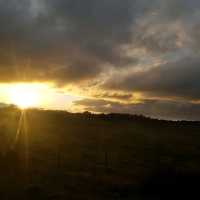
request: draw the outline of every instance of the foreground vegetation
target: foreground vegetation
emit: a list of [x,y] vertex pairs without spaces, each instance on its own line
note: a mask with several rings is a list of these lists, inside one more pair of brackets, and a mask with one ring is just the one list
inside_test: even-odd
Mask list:
[[200,168],[200,122],[181,122],[164,121],[146,118],[142,116],[123,115],[119,114],[99,115],[94,115],[89,113],[75,114],[57,111],[28,110],[23,112],[14,107],[9,107],[0,109],[0,181],[0,199],[35,199],[39,200],[52,199],[99,199],[103,200],[122,199],[185,199],[191,199],[192,195],[200,196],[198,190],[199,186]]

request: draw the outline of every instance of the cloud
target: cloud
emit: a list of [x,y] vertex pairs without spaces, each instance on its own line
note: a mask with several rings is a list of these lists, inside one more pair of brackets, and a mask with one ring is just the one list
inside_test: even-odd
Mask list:
[[123,1],[117,0],[104,1],[90,0],[83,1],[77,0],[73,0],[44,1],[46,0],[36,1],[31,0],[27,1],[12,0],[8,2],[3,0],[0,4],[0,21],[2,28],[0,35],[0,40],[1,44],[0,51],[0,67],[1,72],[0,80],[2,81],[23,79],[20,74],[15,71],[24,71],[27,80],[34,79],[40,80],[45,79],[67,83],[72,81],[76,81],[93,78],[104,70],[104,65],[121,66],[125,66],[128,64],[137,62],[136,58],[129,57],[121,52],[121,46],[130,42],[131,34],[131,28],[134,17],[132,7],[135,5],[136,1],[127,0]]
[[100,99],[112,99],[120,101],[120,100],[123,101],[130,101],[134,96],[133,94],[129,93],[125,93],[109,92],[103,92],[95,94],[93,96]]
[[27,80],[42,80],[47,79],[61,83],[78,82],[84,80],[90,80],[98,77],[103,72],[107,71],[109,67],[113,67],[119,70],[128,66],[134,66],[139,63],[141,58],[130,56],[122,48],[127,45],[133,48],[143,48],[148,50],[148,54],[175,51],[178,47],[178,42],[180,40],[180,27],[173,23],[178,20],[186,22],[190,16],[190,11],[196,12],[196,7],[200,5],[194,0],[190,2],[177,0],[175,1],[160,1],[154,0],[150,2],[146,0],[101,0],[87,0],[83,1],[79,0],[59,0],[55,1],[51,0],[12,0],[8,1],[2,0],[0,3],[0,23],[2,28],[0,32],[0,69],[1,73],[0,77],[0,81]]
[[160,65],[151,69],[130,74],[124,77],[121,81],[114,79],[108,81],[103,87],[116,90],[129,91],[138,91],[149,94],[153,96],[162,97],[160,96],[169,97],[181,97],[196,100],[200,99],[200,94],[199,90],[200,84],[199,78],[200,70],[200,58],[189,58],[191,57],[179,60],[175,62],[170,62],[166,64]]
[[147,97],[157,99],[163,98],[181,99],[198,101],[200,97],[199,89],[200,83],[198,79],[200,59],[199,41],[200,14],[199,10],[200,4],[198,0],[128,0],[22,0],[0,0],[0,82],[31,81],[50,81],[57,83],[59,87],[72,84],[85,91],[85,85],[91,89],[104,90],[104,94],[93,96],[100,100],[109,99],[131,102],[133,92],[144,93]]

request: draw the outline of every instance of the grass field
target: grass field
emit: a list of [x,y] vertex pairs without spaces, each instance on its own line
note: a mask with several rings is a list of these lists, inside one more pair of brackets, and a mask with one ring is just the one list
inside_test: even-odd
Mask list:
[[1,150],[0,169],[0,199],[45,199],[89,199],[93,200],[97,199],[101,200],[128,199],[191,199],[192,195],[200,196],[199,192],[200,158],[200,122],[175,122],[156,120],[139,116],[115,114],[103,115],[94,115],[89,113],[77,114],[73,114],[65,112],[57,111],[27,110],[23,112],[14,107],[0,108],[0,146]]

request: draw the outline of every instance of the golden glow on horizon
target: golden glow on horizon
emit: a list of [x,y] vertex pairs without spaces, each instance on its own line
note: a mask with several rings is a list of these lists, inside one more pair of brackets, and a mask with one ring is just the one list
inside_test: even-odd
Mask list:
[[120,103],[124,105],[132,103],[136,104],[141,102],[143,95],[138,92],[134,92],[131,97],[128,93],[120,93],[115,91],[108,93],[108,96],[106,97],[106,93],[100,90],[95,90],[87,91],[87,95],[79,90],[75,87],[71,88],[63,87],[59,87],[49,82],[23,82],[19,83],[0,83],[0,103],[11,104],[16,104],[19,108],[23,109],[32,107],[37,108],[49,109],[58,110],[67,110],[71,112],[81,112],[85,110],[85,106],[77,105],[75,102],[79,100],[90,99],[96,100],[101,99],[107,101],[111,103]]
[[65,91],[61,88],[57,88],[53,83],[43,82],[44,83],[36,82],[22,82],[20,83],[0,83],[0,103],[13,104],[23,109],[32,107],[37,108],[65,110],[71,110],[72,108],[72,102],[76,100],[80,100],[82,98],[68,93],[66,89]]

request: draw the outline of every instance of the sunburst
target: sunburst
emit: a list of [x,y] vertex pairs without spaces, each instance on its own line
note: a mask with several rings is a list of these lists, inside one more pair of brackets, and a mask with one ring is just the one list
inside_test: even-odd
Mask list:
[[37,87],[35,85],[25,84],[17,84],[9,88],[8,94],[9,96],[10,102],[18,106],[19,108],[24,109],[31,107],[35,107],[39,103],[40,95],[38,91],[37,92]]

